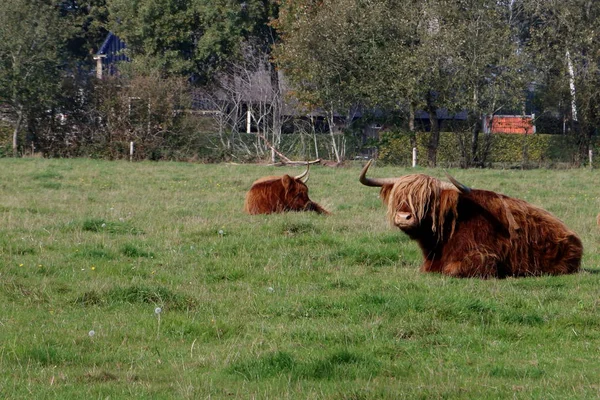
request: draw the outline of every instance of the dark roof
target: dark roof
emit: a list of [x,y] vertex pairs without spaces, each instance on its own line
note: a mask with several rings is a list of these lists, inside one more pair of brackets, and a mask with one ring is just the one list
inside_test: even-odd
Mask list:
[[[467,120],[467,111],[461,111],[455,114],[451,114],[447,109],[437,109],[436,112],[437,118],[440,120]],[[429,120],[429,114],[424,111],[420,110],[415,113],[415,119],[424,119]]]
[[100,48],[96,54],[96,56],[105,56],[105,64],[113,64],[120,61],[130,61],[128,57],[125,55],[124,51],[126,48],[126,43],[117,36],[111,32],[109,32],[105,40]]

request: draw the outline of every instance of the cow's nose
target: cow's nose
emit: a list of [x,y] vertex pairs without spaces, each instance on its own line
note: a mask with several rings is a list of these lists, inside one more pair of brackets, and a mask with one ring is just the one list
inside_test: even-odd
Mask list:
[[398,219],[406,221],[409,221],[412,217],[413,216],[409,213],[399,212],[397,214]]

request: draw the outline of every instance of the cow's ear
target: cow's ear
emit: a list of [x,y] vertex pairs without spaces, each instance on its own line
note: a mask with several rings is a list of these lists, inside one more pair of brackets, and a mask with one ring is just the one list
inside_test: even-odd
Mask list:
[[286,174],[282,178],[282,183],[286,191],[289,190],[289,189],[293,183],[293,178]]

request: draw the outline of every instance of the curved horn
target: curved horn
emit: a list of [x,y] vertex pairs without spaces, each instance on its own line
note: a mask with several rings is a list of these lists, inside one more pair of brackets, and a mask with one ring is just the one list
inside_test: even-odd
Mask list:
[[464,194],[468,194],[471,192],[471,188],[459,182],[454,178],[446,171],[444,171],[447,177],[453,185],[457,188],[460,193]]
[[306,171],[299,175],[295,177],[295,179],[299,179],[304,183],[306,183],[307,182],[309,177],[308,174],[310,165],[311,164],[307,163],[307,167]]
[[373,187],[380,187],[386,184],[394,184],[397,179],[395,178],[367,178],[366,175],[367,171],[371,164],[373,160],[371,158],[363,168],[359,177],[359,180],[363,185]]

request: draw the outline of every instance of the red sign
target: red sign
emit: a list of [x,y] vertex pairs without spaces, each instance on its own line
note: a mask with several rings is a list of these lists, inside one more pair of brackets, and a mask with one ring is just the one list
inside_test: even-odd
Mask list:
[[535,133],[535,126],[533,122],[533,116],[519,116],[498,115],[491,117],[486,117],[486,132],[512,134],[531,134]]

